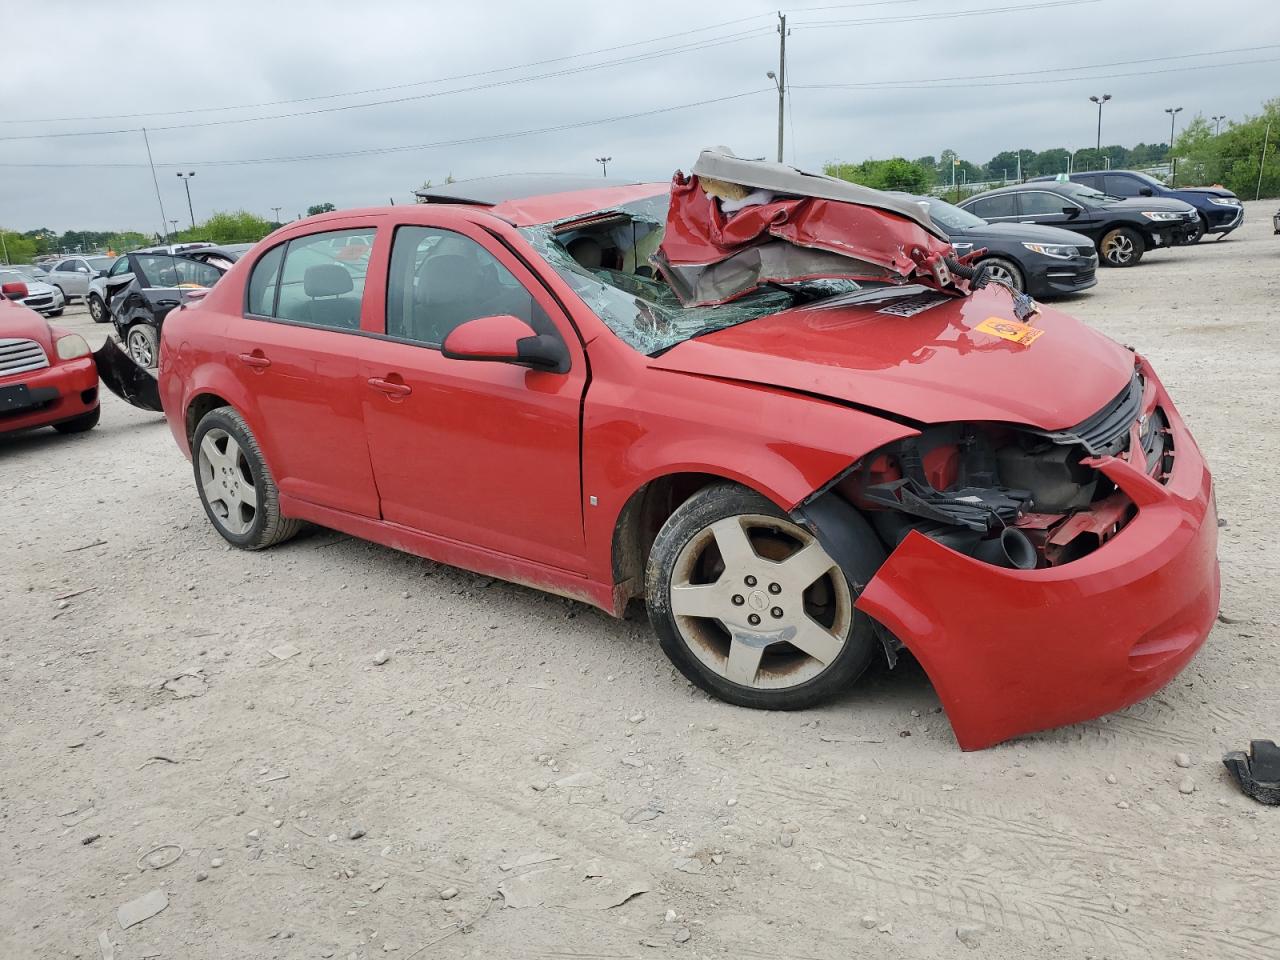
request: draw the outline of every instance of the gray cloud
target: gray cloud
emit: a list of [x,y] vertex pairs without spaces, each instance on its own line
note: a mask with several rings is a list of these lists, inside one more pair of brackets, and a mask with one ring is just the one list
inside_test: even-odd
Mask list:
[[[774,5],[710,0],[696,6],[657,0],[639,7],[485,0],[469,3],[326,0],[181,4],[171,2],[118,5],[46,2],[7,17],[5,120],[122,114],[258,103],[396,85],[558,57],[673,33],[672,39],[543,67],[308,104],[133,119],[0,124],[0,135],[148,126],[156,163],[189,165],[197,219],[217,209],[245,208],[269,217],[274,205],[288,218],[323,200],[345,207],[408,201],[421,181],[519,171],[598,172],[595,156],[613,156],[610,175],[663,181],[707,144],[727,143],[745,157],[774,154],[776,96],[764,74],[777,65]],[[1280,43],[1280,7],[1271,0],[1237,0],[1218,5],[1211,20],[1185,0],[1123,0],[944,20],[810,27],[814,21],[859,20],[1030,4],[1037,0],[920,0],[865,6],[798,0],[788,10],[794,28],[788,46],[793,111],[787,125],[788,159],[811,169],[830,159],[937,154],[948,146],[978,163],[1009,147],[1091,146],[1096,116],[1089,93],[1112,93],[1104,114],[1103,142],[1163,141],[1169,135],[1164,106],[1184,106],[1183,123],[1197,112],[1241,117],[1275,94],[1276,62],[1211,69],[1186,69],[1205,64],[1280,57],[1280,50],[1025,76],[929,89],[805,89],[808,84],[873,82],[1031,71]],[[0,222],[9,229],[132,228],[155,231],[160,219],[147,167],[15,167],[0,167]],[[712,48],[514,85],[313,116],[172,130],[153,129],[181,123],[264,115],[415,94],[625,57],[701,40],[726,42]],[[145,164],[141,134],[0,142],[0,164]],[[213,160],[313,154],[463,139],[635,113],[755,90],[751,97],[640,118],[507,140],[349,158],[238,166],[211,166]],[[158,177],[168,217],[186,221],[186,200],[173,166],[160,166]],[[1046,83],[1038,80],[1137,72],[1147,75]]]

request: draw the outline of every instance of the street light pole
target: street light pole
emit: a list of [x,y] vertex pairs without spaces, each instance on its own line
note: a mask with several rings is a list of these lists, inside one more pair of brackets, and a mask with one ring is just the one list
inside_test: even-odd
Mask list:
[[1171,129],[1169,141],[1169,147],[1171,153],[1174,145],[1174,133],[1176,117],[1176,113],[1182,111],[1183,107],[1179,106],[1174,108],[1165,108],[1165,112],[1169,114],[1171,118]]
[[778,12],[779,24],[777,28],[780,40],[779,55],[779,65],[776,75],[770,74],[773,78],[778,91],[777,148],[777,162],[782,164],[784,153],[784,126],[786,83],[786,39],[787,35],[786,14]]
[[176,175],[181,179],[186,189],[186,194],[188,201],[189,213],[193,231],[196,225],[193,210],[189,185],[189,179],[195,176],[195,172],[189,172],[185,175],[179,171]]
[[1089,96],[1090,101],[1096,103],[1098,108],[1097,125],[1096,150],[1100,153],[1100,135],[1102,112],[1103,104],[1112,98],[1110,94],[1104,94],[1100,97],[1096,96]]
[[1226,119],[1226,115],[1216,115],[1209,118],[1215,122],[1215,137],[1219,134],[1221,120]]
[[275,223],[280,224],[280,211],[283,207],[277,206],[271,208],[275,215]]
[[607,177],[607,163],[611,161],[613,157],[597,157],[596,162],[600,163],[602,167],[602,176]]
[[178,219],[170,219],[168,222],[171,224],[173,232],[176,236],[177,231],[177,227]]

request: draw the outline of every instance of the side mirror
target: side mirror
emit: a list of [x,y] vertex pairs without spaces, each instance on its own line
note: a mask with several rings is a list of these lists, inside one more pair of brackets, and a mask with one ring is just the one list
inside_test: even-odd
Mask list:
[[18,281],[5,283],[0,288],[0,293],[5,299],[14,300],[20,300],[25,298],[30,294],[27,286],[24,282]]
[[96,278],[103,278],[107,276],[107,270],[98,270],[95,275]]
[[1154,195],[1152,188],[1148,187],[1141,187],[1139,190],[1139,196],[1150,197]]
[[569,369],[569,355],[564,343],[552,335],[539,335],[525,322],[511,315],[497,315],[473,319],[459,325],[446,336],[442,345],[442,355],[449,359],[508,363],[520,365],[547,372],[566,373]]
[[1062,208],[1062,212],[1069,218],[1073,219],[1079,216],[1081,212],[1081,208],[1073,205],[1069,205]]

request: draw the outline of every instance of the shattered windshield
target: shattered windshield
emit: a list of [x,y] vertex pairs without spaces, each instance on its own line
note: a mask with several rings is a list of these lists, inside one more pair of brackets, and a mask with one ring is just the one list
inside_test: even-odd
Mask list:
[[522,228],[520,232],[541,256],[620,339],[639,352],[652,356],[695,336],[719,330],[784,310],[794,304],[847,294],[861,287],[852,280],[830,279],[763,288],[722,305],[683,308],[673,290],[652,267],[649,259],[662,241],[670,194],[663,194],[559,222]]

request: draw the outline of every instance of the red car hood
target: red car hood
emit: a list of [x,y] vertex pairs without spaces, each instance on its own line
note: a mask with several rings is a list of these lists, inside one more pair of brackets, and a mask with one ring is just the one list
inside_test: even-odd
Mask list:
[[1005,289],[992,286],[964,298],[945,298],[929,292],[923,296],[939,301],[910,317],[882,312],[903,306],[902,298],[841,306],[796,308],[686,341],[650,361],[661,369],[776,386],[854,403],[924,423],[955,421],[1005,421],[1056,431],[1077,425],[1117,396],[1133,376],[1134,361],[1132,353],[1071,317],[1046,307],[1030,322],[1034,330],[1019,343],[982,330],[979,325],[1014,320],[1011,298]]
[[0,301],[0,339],[29,339],[39,342],[48,356],[52,359],[52,338],[49,326],[46,320],[38,314],[27,308],[8,301]]

